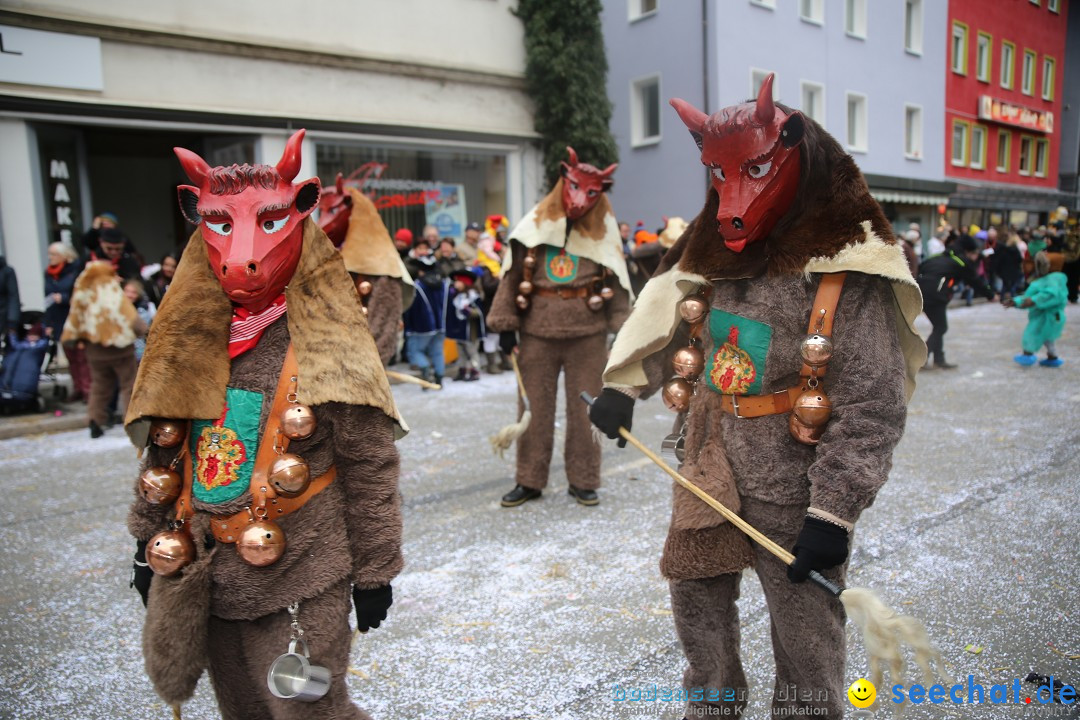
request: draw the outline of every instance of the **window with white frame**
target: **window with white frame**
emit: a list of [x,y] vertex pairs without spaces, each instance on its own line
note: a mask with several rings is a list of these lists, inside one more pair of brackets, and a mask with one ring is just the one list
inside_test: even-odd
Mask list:
[[1059,0],[1047,0],[1047,7],[1050,11],[1055,13],[1059,13]]
[[1021,92],[1027,95],[1034,95],[1036,55],[1035,51],[1025,49],[1023,58]]
[[966,75],[967,71],[967,34],[968,30],[967,25],[958,21],[954,21],[952,29],[951,47],[952,51],[951,56],[951,67],[952,71],[959,74]]
[[1044,55],[1043,64],[1042,88],[1041,97],[1045,100],[1052,101],[1054,97],[1055,74],[1056,64],[1055,59]]
[[997,161],[996,168],[998,172],[1005,173],[1009,172],[1009,168],[1011,149],[1011,132],[1007,130],[999,130],[998,134],[997,155]]
[[954,166],[966,166],[969,153],[970,127],[965,120],[954,119],[952,130],[951,164]]
[[800,0],[800,18],[811,23],[824,24],[824,0]]
[[980,125],[972,125],[971,132],[970,167],[974,169],[985,169],[986,165],[986,156],[987,128]]
[[775,0],[750,0],[750,4],[770,9],[775,9]]
[[992,54],[992,38],[988,33],[980,32],[977,34],[976,57],[976,78],[981,81],[989,83],[991,78]]
[[922,107],[915,105],[905,105],[905,157],[912,159],[921,159],[923,151],[922,120]]
[[1046,177],[1047,173],[1048,146],[1049,144],[1046,139],[1040,139],[1035,142],[1035,152],[1034,175],[1038,177]]
[[1030,175],[1032,168],[1032,152],[1033,138],[1029,136],[1021,136],[1018,165],[1018,173],[1021,175]]
[[657,12],[659,0],[628,0],[629,8],[629,20],[632,21],[652,15]]
[[[774,71],[755,68],[751,68],[750,73],[750,98],[756,98],[764,82],[769,75],[774,73]],[[778,100],[779,86],[779,79],[776,75],[773,80],[772,90],[772,94],[774,102]]]
[[1002,41],[1002,51],[1000,73],[1000,83],[1002,88],[1011,89],[1014,87],[1015,44],[1007,41]]
[[921,54],[923,41],[923,5],[922,0],[905,0],[905,50],[912,53]]
[[848,92],[846,96],[847,102],[847,143],[849,151],[866,152],[868,148],[868,122],[867,97],[863,94]]
[[632,82],[631,91],[631,135],[632,145],[636,146],[654,144],[660,140],[660,78],[658,74],[637,79]]
[[862,38],[866,37],[867,27],[866,0],[845,0],[845,32],[850,35]]
[[800,85],[801,103],[800,107],[803,113],[824,127],[825,121],[825,90],[824,85],[817,83],[806,81],[801,81]]

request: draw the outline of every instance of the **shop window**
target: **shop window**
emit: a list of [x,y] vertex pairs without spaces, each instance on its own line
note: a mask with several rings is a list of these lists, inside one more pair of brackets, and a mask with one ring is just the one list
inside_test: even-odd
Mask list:
[[1035,149],[1034,176],[1045,178],[1047,175],[1047,165],[1049,145],[1049,141],[1045,139],[1040,139],[1035,141]]
[[633,81],[631,89],[631,127],[632,145],[636,147],[659,142],[661,133],[660,128],[660,75],[653,75]]
[[845,32],[849,35],[860,38],[865,38],[867,34],[867,23],[866,0],[845,0]]
[[951,55],[951,68],[953,72],[963,75],[967,75],[967,45],[968,29],[967,25],[958,21],[954,21],[952,29]]
[[1022,69],[1022,78],[1021,91],[1024,95],[1034,95],[1035,77],[1036,55],[1035,51],[1025,49],[1023,58]]
[[989,83],[991,79],[992,51],[993,40],[991,35],[980,31],[977,35],[976,58],[976,78],[980,81]]
[[1059,13],[1059,0],[1047,0],[1047,9],[1054,13]]
[[629,20],[632,22],[652,15],[657,12],[659,0],[628,0],[629,8]]
[[801,105],[801,109],[803,113],[823,126],[825,123],[825,90],[824,85],[807,81],[800,81]]
[[1003,41],[1000,71],[1000,83],[1002,88],[1011,89],[1014,87],[1015,54],[1015,44],[1007,41]]
[[923,150],[922,127],[922,108],[914,105],[905,105],[905,156],[909,159],[921,159]]
[[805,21],[820,25],[824,23],[824,0],[800,0],[800,17]]
[[1056,63],[1054,59],[1048,56],[1044,56],[1043,65],[1042,90],[1041,96],[1044,100],[1051,101],[1054,99],[1054,92]]
[[1018,173],[1021,175],[1031,175],[1032,167],[1032,149],[1034,138],[1026,136],[1021,136],[1018,166]]
[[922,0],[905,0],[905,49],[909,52],[921,55],[923,47],[923,5]]
[[849,151],[864,152],[868,151],[868,122],[867,97],[862,94],[847,92],[847,142]]
[[986,166],[986,155],[987,133],[986,127],[979,125],[973,125],[971,129],[970,168],[984,170]]
[[1001,173],[1007,173],[1009,170],[1009,165],[1011,146],[1011,132],[1006,130],[1000,130],[998,133],[997,156],[996,170]]
[[779,88],[779,77],[773,71],[755,68],[750,68],[750,93],[749,97],[756,98],[764,82],[770,74],[774,74],[772,89],[772,93],[774,102],[778,100]]
[[969,154],[970,126],[965,120],[954,119],[952,129],[951,165],[956,166],[963,166],[967,165]]

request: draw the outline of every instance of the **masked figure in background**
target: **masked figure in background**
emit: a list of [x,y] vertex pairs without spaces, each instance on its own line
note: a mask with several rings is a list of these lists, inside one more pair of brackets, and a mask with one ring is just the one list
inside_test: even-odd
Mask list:
[[339,250],[363,303],[369,329],[374,338],[383,364],[387,365],[396,352],[401,330],[401,316],[405,309],[411,306],[415,293],[414,285],[373,202],[356,188],[346,186],[340,172],[333,189],[323,191],[319,204],[320,210],[319,225]]
[[703,701],[689,703],[685,714],[691,718],[731,711],[712,689],[736,688],[736,705],[746,705],[746,683],[739,655],[739,624],[736,607],[742,570],[753,563],[762,584],[770,614],[776,673],[773,713],[842,715],[845,650],[843,607],[832,596],[801,584],[811,569],[843,583],[852,528],[886,479],[905,421],[907,402],[926,352],[911,323],[920,311],[920,294],[888,223],[852,159],[820,126],[800,113],[773,102],[771,75],[756,101],[729,107],[709,117],[681,100],[671,101],[697,144],[711,177],[704,209],[665,256],[614,343],[602,393],[589,415],[610,438],[631,425],[634,400],[663,388],[664,403],[680,417],[665,444],[682,474],[796,556],[790,569],[681,487],[675,487],[671,522],[660,568],[669,581],[676,628],[688,662],[684,685],[706,688]]
[[[148,604],[142,644],[148,674],[159,696],[174,705],[190,697],[204,667],[209,673],[223,718],[369,718],[351,703],[344,680],[350,645],[349,614],[354,603],[360,630],[379,626],[392,602],[390,582],[402,570],[398,455],[393,441],[407,430],[397,412],[355,287],[337,251],[310,217],[320,194],[318,178],[296,184],[303,130],[291,137],[279,165],[211,167],[194,152],[175,150],[192,184],[178,187],[184,216],[196,226],[153,326],[125,421],[136,447],[148,449],[127,524],[138,545],[134,582]],[[268,687],[268,670],[292,643],[331,674],[325,694],[307,704]]]
[[[510,250],[504,258],[502,278],[488,317],[488,326],[499,332],[503,352],[519,347],[519,362],[533,418],[517,446],[516,487],[502,498],[502,505],[509,508],[539,497],[547,484],[553,445],[558,376],[563,371],[567,402],[565,461],[570,493],[580,504],[597,505],[601,451],[590,429],[586,409],[578,398],[581,391],[599,391],[607,350],[607,333],[618,331],[629,312],[629,282],[617,224],[605,193],[611,186],[615,164],[602,171],[579,160],[572,148],[568,148],[570,163],[562,163],[562,176],[549,193],[510,233]],[[519,399],[519,414],[525,410]]]

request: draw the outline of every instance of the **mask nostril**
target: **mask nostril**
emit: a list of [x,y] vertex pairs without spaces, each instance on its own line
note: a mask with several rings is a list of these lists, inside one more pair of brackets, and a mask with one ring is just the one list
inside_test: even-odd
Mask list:
[[221,267],[222,275],[227,275],[228,271],[228,266],[224,263]]
[[249,275],[254,275],[257,273],[258,269],[257,263],[253,261],[247,264],[246,268]]
[[743,229],[743,222],[741,218],[735,217],[732,221],[733,227],[737,230]]

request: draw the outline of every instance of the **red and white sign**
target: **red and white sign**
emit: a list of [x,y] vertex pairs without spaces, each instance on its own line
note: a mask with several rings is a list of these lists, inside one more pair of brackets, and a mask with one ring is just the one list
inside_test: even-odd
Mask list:
[[983,95],[979,97],[978,119],[991,121],[1049,134],[1053,132],[1053,113],[1048,111],[1040,111],[993,98],[987,95]]

